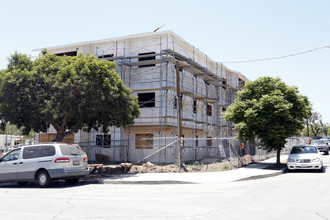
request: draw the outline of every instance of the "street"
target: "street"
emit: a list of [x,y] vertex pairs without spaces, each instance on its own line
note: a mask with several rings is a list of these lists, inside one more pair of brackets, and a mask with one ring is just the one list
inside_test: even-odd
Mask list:
[[292,172],[277,176],[264,179],[213,184],[113,184],[81,183],[74,186],[70,186],[58,183],[51,188],[42,189],[34,185],[23,187],[12,184],[1,184],[0,191],[1,219],[50,219],[54,220],[67,219],[185,219],[245,219],[330,219],[330,195],[329,191],[330,175],[330,156],[326,155],[322,158],[327,169],[325,173],[309,172]]

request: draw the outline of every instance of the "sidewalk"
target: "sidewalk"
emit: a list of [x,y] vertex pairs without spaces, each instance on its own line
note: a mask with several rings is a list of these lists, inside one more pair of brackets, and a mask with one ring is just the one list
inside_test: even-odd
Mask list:
[[[104,178],[102,180],[104,184],[188,184],[211,183],[221,183],[244,180],[249,180],[263,178],[280,175],[282,174],[284,169],[280,170],[276,170],[264,169],[271,163],[275,164],[276,158],[274,157],[258,163],[252,164],[248,166],[232,170],[217,172],[186,173],[148,173],[128,174],[124,174],[114,175],[110,177]],[[285,163],[288,155],[281,155],[281,162]]]

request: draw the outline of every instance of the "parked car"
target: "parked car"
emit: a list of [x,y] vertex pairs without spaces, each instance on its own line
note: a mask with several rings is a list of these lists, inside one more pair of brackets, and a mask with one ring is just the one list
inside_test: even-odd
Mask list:
[[327,146],[328,146],[328,150],[330,151],[330,142],[328,138],[323,138],[320,140],[324,140]]
[[9,152],[0,159],[0,182],[17,182],[21,185],[26,185],[30,182],[35,181],[41,187],[48,187],[52,182],[52,180],[64,179],[70,184],[78,183],[80,178],[90,173],[87,166],[88,159],[86,153],[77,145],[72,145],[64,143],[49,143],[45,144],[22,146],[14,149]]
[[329,155],[329,149],[327,144],[324,140],[320,139],[316,139],[311,141],[311,145],[316,146],[321,153],[322,151],[325,155]]
[[322,172],[324,168],[323,167],[323,162],[320,154],[317,148],[317,147],[310,145],[296,145],[298,146],[293,146],[287,160],[287,166],[289,170],[308,169],[313,169],[318,170]]

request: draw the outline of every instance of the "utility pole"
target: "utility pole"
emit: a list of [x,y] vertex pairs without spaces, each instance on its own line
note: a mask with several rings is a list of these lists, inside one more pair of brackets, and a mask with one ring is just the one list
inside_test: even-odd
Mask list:
[[182,142],[183,144],[182,137],[182,129],[181,118],[182,104],[180,86],[180,74],[179,61],[176,61],[176,73],[177,91],[177,119],[178,129],[177,127],[178,133],[177,131],[178,137],[178,158],[179,168],[183,167],[182,166]]

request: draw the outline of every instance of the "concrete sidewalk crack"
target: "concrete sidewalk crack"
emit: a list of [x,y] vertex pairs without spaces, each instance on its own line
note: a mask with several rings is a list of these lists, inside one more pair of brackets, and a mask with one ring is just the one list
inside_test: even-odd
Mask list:
[[315,213],[315,214],[323,218],[324,219],[328,220],[330,219],[323,216],[316,212]]
[[73,204],[70,203],[70,202],[72,199],[75,193],[72,193],[71,195],[67,200],[66,204],[70,205],[68,206],[70,207],[65,207],[57,214],[51,219],[54,220],[63,213],[65,209],[74,207]]

